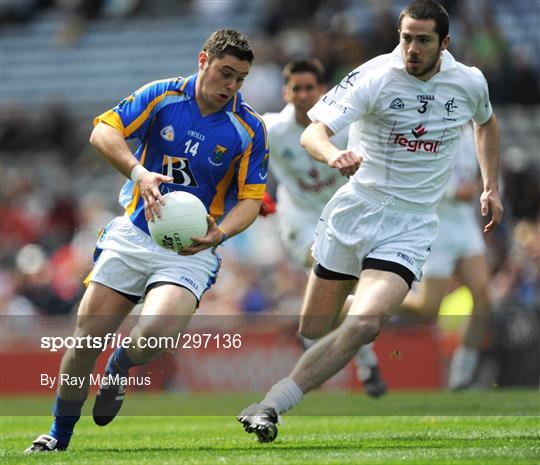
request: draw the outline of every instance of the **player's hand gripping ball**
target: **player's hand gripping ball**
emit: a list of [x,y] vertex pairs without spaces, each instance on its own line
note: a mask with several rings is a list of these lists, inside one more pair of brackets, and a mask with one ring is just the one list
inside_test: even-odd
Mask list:
[[179,253],[184,247],[188,247],[192,245],[192,237],[202,237],[206,235],[208,230],[207,211],[204,205],[200,199],[190,193],[178,191],[168,193],[162,197],[165,203],[160,209],[161,217],[148,222],[148,226],[150,234],[153,239],[159,246]]

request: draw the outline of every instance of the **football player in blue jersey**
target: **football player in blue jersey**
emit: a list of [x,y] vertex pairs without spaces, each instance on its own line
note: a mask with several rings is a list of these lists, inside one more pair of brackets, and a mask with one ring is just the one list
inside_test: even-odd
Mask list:
[[[130,334],[132,345],[116,348],[108,360],[92,412],[95,422],[103,426],[113,420],[122,405],[131,367],[148,363],[168,348],[160,345],[152,349],[137,341],[175,337],[185,328],[203,293],[215,282],[220,262],[216,247],[245,229],[256,219],[265,189],[268,163],[268,147],[265,127],[260,116],[245,103],[238,92],[250,70],[254,56],[249,43],[243,35],[233,30],[219,30],[208,38],[198,56],[198,72],[192,76],[151,82],[96,119],[90,142],[108,163],[127,178],[119,198],[126,215],[114,219],[105,229],[97,243],[94,268],[86,280],[87,288],[79,307],[75,336],[107,340],[107,334],[114,333],[139,300],[143,301],[141,316]],[[39,436],[26,451],[41,452],[66,449],[88,393],[90,376],[102,347],[87,347],[83,344],[66,352],[62,359],[57,394],[53,409],[54,421],[49,434]],[[147,222],[159,216],[164,194],[173,190],[190,192],[202,200],[208,211],[208,232],[179,254],[159,247],[149,236]],[[141,143],[134,155],[124,139],[137,138]]]

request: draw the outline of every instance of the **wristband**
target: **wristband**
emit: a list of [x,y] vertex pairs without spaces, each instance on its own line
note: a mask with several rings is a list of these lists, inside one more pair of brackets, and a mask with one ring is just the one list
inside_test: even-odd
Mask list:
[[222,234],[222,238],[219,244],[220,245],[222,245],[225,240],[227,240],[228,236],[224,229],[222,227],[218,226],[218,228]]
[[135,183],[137,183],[139,179],[142,174],[148,172],[148,170],[143,166],[139,163],[138,163],[131,169],[129,177]]

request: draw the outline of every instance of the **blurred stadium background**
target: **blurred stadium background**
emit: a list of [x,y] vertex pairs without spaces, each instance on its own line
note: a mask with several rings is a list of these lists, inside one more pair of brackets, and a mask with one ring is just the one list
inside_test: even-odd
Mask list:
[[[195,73],[197,52],[204,39],[214,30],[229,26],[249,35],[257,58],[243,89],[244,98],[260,113],[282,108],[280,67],[291,59],[316,56],[327,66],[329,84],[337,82],[346,72],[376,55],[390,51],[397,43],[396,18],[407,1],[255,0],[2,0],[0,7],[0,149],[1,171],[0,204],[0,312],[2,320],[3,374],[10,373],[24,360],[32,360],[38,372],[46,368],[55,375],[59,357],[30,347],[23,339],[30,333],[70,335],[72,317],[83,290],[81,282],[91,268],[93,245],[98,231],[120,211],[116,198],[123,179],[104,163],[88,144],[93,118],[148,81]],[[501,175],[506,212],[503,226],[488,238],[493,312],[491,337],[487,343],[479,386],[538,386],[540,351],[540,6],[539,0],[443,0],[451,15],[451,52],[462,62],[480,67],[486,75],[501,129]],[[293,337],[305,279],[304,272],[289,263],[279,241],[275,218],[260,218],[251,229],[223,247],[224,264],[217,284],[205,297],[198,314],[226,315],[231,327],[245,331],[258,349],[256,355],[189,352],[180,357],[159,362],[163,368],[153,387],[210,390],[222,387],[264,389],[294,362],[300,354]],[[446,301],[440,329],[389,327],[375,346],[391,389],[443,388],[446,363],[456,343],[460,317],[471,307],[466,292],[459,290]],[[263,361],[278,360],[281,367],[251,386],[244,383]],[[0,388],[4,394],[36,392],[29,376],[25,381],[4,380]],[[358,387],[352,368],[336,378],[332,385],[347,389]],[[14,323],[13,315],[27,316],[22,325]],[[414,356],[395,357],[396,351]],[[213,360],[213,365],[201,370],[203,364]]]

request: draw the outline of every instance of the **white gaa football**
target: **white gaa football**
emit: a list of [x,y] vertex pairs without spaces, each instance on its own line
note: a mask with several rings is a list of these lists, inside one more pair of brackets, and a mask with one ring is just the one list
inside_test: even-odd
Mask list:
[[207,211],[204,205],[200,199],[190,193],[178,191],[168,193],[162,197],[165,203],[161,208],[161,218],[155,218],[153,222],[149,220],[148,225],[150,234],[154,241],[163,248],[179,252],[184,248],[192,244],[191,237],[201,237],[206,235],[208,228],[207,217]]

